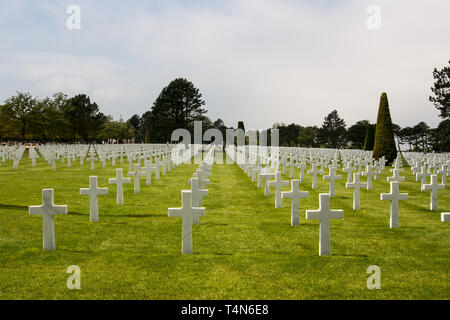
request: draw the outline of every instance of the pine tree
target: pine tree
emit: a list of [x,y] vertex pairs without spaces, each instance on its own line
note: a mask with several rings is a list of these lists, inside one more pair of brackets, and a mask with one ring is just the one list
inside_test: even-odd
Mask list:
[[[195,120],[204,121],[207,111],[202,107],[205,103],[199,90],[195,87],[193,83],[183,78],[177,78],[169,83],[169,85],[163,89],[155,101],[151,109],[152,115],[152,124],[151,131],[153,142],[163,142],[170,141],[172,132],[176,129],[182,128],[193,131],[193,124]],[[190,133],[193,137],[193,132]]]
[[434,103],[435,107],[441,112],[439,116],[445,119],[450,119],[450,65],[440,70],[434,69],[433,74],[435,81],[434,85],[431,89],[435,96],[430,96],[429,100]]
[[387,94],[383,92],[380,99],[380,103],[378,113],[375,136],[375,140],[373,154],[373,158],[378,159],[384,156],[388,163],[392,163],[395,159],[397,155],[396,145],[395,144],[393,126],[390,114],[388,101]]
[[324,122],[322,126],[319,131],[319,138],[321,145],[330,148],[338,148],[341,146],[345,146],[346,142],[346,125],[344,120],[339,117],[337,110],[333,110],[332,112],[325,117]]

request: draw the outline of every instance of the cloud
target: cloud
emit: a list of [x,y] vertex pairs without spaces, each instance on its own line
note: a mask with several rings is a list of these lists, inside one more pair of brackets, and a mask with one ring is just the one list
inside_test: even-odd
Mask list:
[[42,96],[50,95],[56,92],[62,92],[72,95],[80,93],[86,93],[92,96],[92,98],[103,106],[114,105],[121,105],[124,112],[128,102],[134,99],[135,95],[139,93],[139,87],[127,80],[127,72],[122,66],[102,58],[81,58],[66,54],[41,53],[39,54],[19,54],[13,57],[8,57],[0,54],[0,66],[3,71],[3,77],[17,77],[21,79],[26,83],[32,83],[32,88],[18,88],[17,90],[25,90],[29,89],[33,95]]
[[[382,30],[368,30],[366,26],[367,8],[373,2],[357,0],[321,1],[230,0],[225,2],[184,2],[168,1],[151,8],[138,1],[116,10],[105,7],[105,1],[88,2],[80,1],[82,13],[82,31],[70,32],[60,26],[47,35],[54,38],[50,53],[31,47],[28,54],[14,52],[13,58],[0,62],[0,70],[7,70],[15,85],[24,83],[43,95],[61,90],[68,93],[86,92],[107,113],[128,117],[135,113],[141,114],[148,109],[163,87],[176,77],[185,77],[192,81],[204,95],[210,115],[213,119],[220,117],[229,125],[236,126],[238,120],[244,120],[246,127],[265,128],[276,122],[320,125],[327,114],[336,109],[349,125],[364,118],[375,122],[380,93],[385,90],[388,94],[393,121],[403,126],[415,124],[423,120],[435,127],[439,121],[438,113],[427,99],[431,92],[433,68],[446,65],[449,59],[450,43],[445,40],[450,31],[450,24],[446,16],[450,8],[449,1],[376,1],[381,10]],[[56,5],[45,3],[55,23],[62,24],[57,12],[64,14],[64,0]],[[11,91],[0,88],[0,98],[6,98]]]

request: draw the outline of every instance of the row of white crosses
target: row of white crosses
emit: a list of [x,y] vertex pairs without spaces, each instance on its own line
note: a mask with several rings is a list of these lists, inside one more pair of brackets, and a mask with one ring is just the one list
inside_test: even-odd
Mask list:
[[[67,214],[68,210],[67,205],[54,205],[54,189],[42,189],[42,205],[38,206],[29,206],[29,215],[43,215],[43,250],[55,250],[54,215],[61,214]],[[98,196],[108,194],[108,188],[98,188],[98,176],[89,176],[89,188],[80,188],[80,195],[87,195],[90,199],[90,222],[96,222],[99,220],[98,213]],[[131,183],[131,179],[127,178],[123,178],[122,168],[116,168],[116,178],[109,179],[109,183],[116,184],[117,186],[117,205],[123,205],[123,183]],[[135,181],[138,181],[140,174],[135,175]],[[135,193],[136,191],[136,183],[135,185]]]
[[199,216],[205,216],[205,209],[202,205],[202,198],[208,195],[208,190],[204,189],[209,182],[207,178],[210,175],[213,162],[215,148],[210,145],[209,150],[194,175],[194,177],[189,180],[191,186],[191,190],[181,190],[181,196],[182,206],[179,208],[168,208],[168,217],[182,217],[182,235],[181,254],[193,254],[192,228],[192,224],[199,224]]
[[[136,161],[140,165],[142,160],[155,157],[159,159],[166,164],[169,173],[171,169],[171,164],[169,161],[171,152],[175,145],[149,144],[140,144],[118,145],[114,144],[100,145],[65,145],[59,144],[55,145],[51,144],[48,145],[37,145],[36,148],[52,168],[53,171],[56,170],[56,161],[60,159],[63,164],[67,160],[67,167],[71,167],[71,165],[78,157],[80,160],[80,165],[83,165],[85,160],[90,161],[92,171],[94,171],[96,161],[100,161],[103,168],[106,168],[106,160],[111,160],[113,166],[116,166],[116,160],[120,159],[122,165],[125,157],[129,160],[129,171],[133,171],[133,162]],[[38,153],[32,154],[30,152],[30,157],[34,163]],[[165,176],[165,167],[163,173]]]
[[[265,172],[260,173],[259,177],[266,180],[266,185],[275,188],[275,208],[281,208],[282,204],[280,199],[291,199],[291,226],[299,225],[300,199],[309,197],[309,192],[304,191],[300,191],[299,187],[300,183],[300,179],[291,179],[291,191],[282,192],[282,186],[289,186],[289,181],[282,181],[282,172],[277,170],[275,174],[271,174],[267,166]],[[331,255],[330,236],[330,221],[333,219],[343,219],[343,210],[330,210],[330,194],[323,194],[319,194],[319,210],[306,210],[306,220],[319,220],[319,256]],[[330,181],[330,193],[333,192],[334,196],[334,181],[341,177],[336,176],[336,167],[331,166],[330,169],[330,174],[323,179]],[[236,151],[234,146],[227,146],[226,152],[230,157]],[[240,166],[245,172],[246,164],[241,162]],[[269,177],[275,179],[271,181],[267,181]],[[266,188],[265,195],[270,195]],[[282,159],[281,163],[286,162]]]
[[[382,173],[385,167],[386,161],[383,157],[377,161],[371,158],[370,154],[358,151],[344,150],[339,152],[345,164],[343,171],[347,173],[347,181],[346,188],[354,188],[353,206],[356,211],[360,208],[360,189],[365,187],[368,191],[372,189],[372,180],[378,180],[378,175]],[[430,190],[430,210],[437,210],[438,206],[437,195],[439,190],[444,189],[447,175],[450,174],[450,162],[448,155],[440,154],[439,155],[433,154],[432,157],[427,157],[421,159],[428,165],[422,167],[421,175],[422,191]],[[312,169],[307,172],[312,175],[312,189],[317,188],[317,175],[322,174],[328,163],[331,160],[329,175],[322,178],[330,181],[329,191],[330,197],[334,196],[334,180],[341,178],[335,174],[334,169],[338,168],[338,159],[336,151],[328,150],[322,151],[321,157],[314,156],[310,150],[309,155],[309,160]],[[296,154],[296,150],[302,148],[289,148],[288,150],[281,148],[280,162],[283,166],[283,172],[285,172],[285,167],[290,167],[290,177],[293,177],[293,167],[305,168],[308,152],[302,151],[303,155]],[[401,176],[402,168],[402,158],[400,152],[393,163],[392,176],[386,179],[390,182],[400,182],[405,181],[405,177]],[[258,180],[258,187],[260,187],[263,179],[273,178],[274,174],[259,166],[256,170],[264,172]],[[441,173],[443,184],[438,184],[436,178],[432,178],[431,183],[426,185],[426,178],[434,173]],[[351,180],[351,173],[355,170],[354,165],[356,165],[359,176]],[[270,189],[268,189],[268,183],[266,183],[265,192],[266,196],[270,195]],[[359,180],[361,176],[367,176],[367,182],[363,183]],[[300,182],[303,182],[303,173],[301,169],[300,174]],[[276,203],[280,203],[279,199],[276,196]],[[365,167],[365,171],[361,172],[363,167]],[[276,184],[276,182],[271,182],[271,185]],[[294,164],[300,160],[301,158],[301,162]],[[394,212],[394,216],[399,214]],[[412,169],[414,172],[414,165]],[[254,182],[254,175],[252,179]]]
[[[46,194],[45,198],[43,190],[43,205],[39,207],[30,207],[30,214],[36,214],[31,212],[41,212],[37,214],[44,214],[43,212],[47,212],[44,218],[44,248],[52,248],[50,239],[53,238],[54,245],[53,214],[59,214],[61,210],[52,210],[52,208],[60,208],[53,205],[53,193],[52,189],[44,189]],[[397,160],[394,165],[393,176],[388,178],[391,182],[391,192],[388,194],[381,194],[381,200],[391,200],[391,228],[398,226],[398,201],[407,199],[407,194],[399,194],[399,182],[403,180],[399,175],[401,163]],[[275,203],[276,207],[280,207],[282,195],[281,188],[284,184],[281,178],[281,173],[272,174],[266,170],[266,173],[259,173],[258,176],[265,177],[266,183],[266,195],[270,195],[270,186],[276,187],[276,198]],[[96,180],[90,178],[90,188],[79,192],[83,194],[88,194],[92,197],[91,202],[91,221],[98,221],[98,207],[92,199],[96,199],[97,195],[105,192],[102,188],[98,188]],[[432,174],[432,180],[430,185],[424,185],[422,190],[431,190],[431,211],[437,209],[437,190],[444,188],[437,184],[437,176]],[[354,209],[359,208],[359,189],[364,186],[359,182],[359,177],[355,173],[354,182],[346,185],[355,189],[354,194]],[[335,180],[335,175],[336,161],[330,167],[330,174],[328,177],[330,180],[330,194],[328,194],[328,209],[332,186],[331,182]],[[119,188],[121,188],[123,183],[127,183],[128,181],[122,181],[122,174],[118,175],[119,182],[118,184],[117,200],[118,204],[123,202],[123,192],[119,192]],[[272,162],[271,168],[278,169],[279,163],[273,160],[261,159],[261,162],[268,163]],[[298,197],[299,191],[296,187],[297,182],[291,183],[291,194]],[[295,223],[298,219],[296,213],[297,211],[294,207],[291,211],[291,224]],[[442,221],[448,221],[448,213],[442,213]],[[326,199],[321,197],[321,207],[324,200],[323,207],[327,209]],[[269,178],[275,177],[275,181],[269,182]],[[293,200],[293,205],[296,206],[296,201]],[[120,194],[122,194],[122,200],[120,201]],[[229,145],[227,152],[231,149]],[[384,167],[384,160],[381,166]],[[35,208],[41,208],[40,211]],[[114,180],[112,183],[118,182]],[[297,200],[302,197],[301,195]]]
[[[424,159],[420,156],[424,162],[429,164],[428,169],[426,165],[420,166],[421,162],[416,157],[406,154],[405,158],[410,165],[413,173],[416,173],[416,181],[420,179],[421,187],[421,191],[430,191],[430,210],[434,211],[438,210],[438,191],[445,189],[446,176],[448,175],[447,169],[449,160],[441,156],[441,160],[446,163],[440,166],[430,160],[431,158]],[[398,201],[408,199],[408,194],[399,192],[399,184],[401,181],[405,181],[405,177],[401,177],[400,172],[404,170],[401,167],[401,161],[400,154],[394,163],[393,176],[387,178],[391,183],[391,192],[388,194],[381,194],[381,200],[391,200],[391,211],[390,228],[397,228],[399,225],[399,214]],[[432,174],[439,172],[436,170],[440,167],[443,175],[442,184],[438,184],[438,178],[437,174]],[[448,213],[441,213],[441,221],[446,222]],[[430,184],[426,184],[427,176],[431,176]],[[418,170],[419,166],[421,169],[420,173]]]
[[[329,181],[329,194],[319,194],[319,210],[306,210],[306,220],[319,220],[319,256],[331,255],[330,234],[330,220],[335,219],[343,219],[343,210],[332,210],[330,207],[330,198],[335,196],[335,180],[341,180],[340,176],[336,174],[337,162],[338,162],[337,158],[333,158],[332,164],[329,168],[329,174],[324,176],[323,179]],[[309,193],[305,191],[300,191],[299,186],[300,180],[294,179],[291,182],[291,190],[288,192],[283,192],[281,197],[291,199],[291,225],[294,226],[299,224],[299,199],[309,197]],[[315,163],[311,163],[312,169],[307,173],[313,175],[313,189],[317,187],[317,174],[323,174],[323,168],[318,170]],[[293,167],[292,166],[291,171],[292,173]]]
[[[379,174],[383,172],[386,162],[384,158],[371,164],[371,158],[362,161],[360,157],[356,162],[359,172],[354,174],[353,182],[350,182],[350,174],[353,170],[351,160],[343,170],[348,173],[346,188],[354,188],[353,207],[357,211],[360,207],[360,189],[365,187],[368,191],[372,189],[372,176],[376,181]],[[391,170],[394,176],[386,178],[391,184],[391,192],[387,194],[381,194],[381,200],[391,200],[390,227],[394,228],[398,227],[399,200],[408,200],[408,195],[404,193],[399,193],[399,183],[406,180],[399,174],[405,169],[402,169],[402,159],[400,153],[393,163],[394,168]],[[444,180],[445,182],[449,165],[443,164],[439,166],[434,163],[428,167],[428,171],[437,172],[443,174],[442,177],[443,184],[438,184],[436,175],[432,176],[431,183],[427,185],[425,179],[422,185],[422,191],[430,190],[430,210],[437,210],[438,205],[437,192],[445,188]],[[334,196],[334,180],[341,178],[335,174],[337,159],[335,157],[329,171],[329,176],[324,176],[324,180],[330,180],[330,186],[329,193],[330,197]],[[322,169],[327,166],[325,163],[320,171],[314,161],[310,161],[312,169],[307,173],[313,175],[313,188],[317,188],[317,174],[323,174]],[[287,165],[286,156],[280,161],[283,166],[283,170],[285,173],[285,165],[291,169],[290,176],[293,177],[293,156],[289,155],[290,161]],[[275,180],[268,183],[274,186],[278,189],[282,184],[281,175],[277,171]],[[291,223],[297,222],[297,211],[293,206],[291,209]],[[446,222],[449,218],[448,213],[442,213],[441,220]],[[361,175],[367,176],[367,182],[363,184],[360,180]],[[281,206],[281,202],[276,195],[275,201],[277,208]],[[361,172],[361,168],[365,165],[366,172]],[[261,177],[272,177],[266,173]],[[266,196],[271,193],[266,191]],[[293,185],[292,189],[297,188]]]
[[[412,173],[416,175],[416,181],[420,181],[420,187],[421,191],[430,191],[430,210],[434,211],[438,210],[438,190],[445,190],[447,182],[447,178],[450,174],[450,154],[427,154],[408,152],[403,155],[411,168]],[[444,222],[448,221],[448,213],[441,213],[441,220]],[[442,177],[441,184],[437,181],[440,173]],[[430,183],[427,185],[427,178],[430,177]]]

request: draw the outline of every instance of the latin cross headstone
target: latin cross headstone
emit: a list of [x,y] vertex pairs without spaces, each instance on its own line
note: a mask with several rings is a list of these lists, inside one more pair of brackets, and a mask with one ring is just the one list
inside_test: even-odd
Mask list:
[[158,168],[162,167],[162,164],[160,162],[158,157],[155,157],[155,164],[153,166],[155,167],[153,167],[155,171],[155,179],[158,180],[160,179],[160,169]]
[[90,156],[89,160],[91,161],[91,171],[94,171],[95,169],[95,162],[94,162],[96,159],[93,153],[91,153]]
[[441,213],[441,221],[444,222],[450,222],[450,213]]
[[362,173],[363,176],[367,176],[367,182],[366,186],[367,190],[372,190],[372,177],[374,174],[374,170],[373,172],[374,167],[371,165],[366,165],[366,171]]
[[39,206],[29,206],[29,215],[43,215],[43,250],[55,250],[56,248],[55,242],[54,219],[54,215],[61,214],[67,214],[68,210],[67,205],[54,205],[54,189],[42,189],[42,198],[43,204]]
[[391,177],[387,177],[387,181],[394,182],[400,182],[405,181],[405,177],[401,177],[400,174],[400,170],[398,169],[393,169],[393,176]]
[[438,165],[434,162],[428,166],[428,170],[429,170],[428,172],[432,174],[437,174]]
[[279,171],[275,173],[275,180],[271,181],[268,182],[269,187],[275,187],[275,208],[281,208],[282,206],[282,199],[281,195],[282,189],[283,186],[287,186],[289,185],[289,181],[283,181],[281,175],[281,171],[280,173]]
[[128,172],[128,176],[132,176],[134,179],[134,193],[136,194],[140,193],[140,177],[145,175],[144,173],[140,171],[140,166],[139,164],[135,164],[134,167],[134,171],[130,172]]
[[56,159],[55,155],[52,155],[51,159],[52,171],[56,171]]
[[390,184],[390,193],[382,193],[381,196],[381,200],[389,200],[391,201],[390,208],[390,228],[398,228],[399,224],[399,201],[402,200],[408,200],[408,194],[406,193],[400,193],[399,190],[399,182],[397,181],[391,181]]
[[304,192],[299,191],[299,180],[291,180],[291,189],[288,193],[287,191],[283,192],[282,192],[281,196],[283,199],[288,198],[286,199],[291,199],[291,224],[292,226],[297,225],[299,225],[299,199],[302,198],[308,198],[310,193],[306,191]]
[[306,162],[301,162],[298,166],[300,172],[299,181],[301,183],[305,182],[304,181],[304,175],[306,168]]
[[450,172],[450,168],[449,168],[448,164],[445,163],[444,165],[443,163],[438,171],[438,173],[442,174],[442,184],[445,185],[446,185],[447,180],[447,176]]
[[151,160],[145,160],[145,167],[141,168],[144,173],[145,173],[146,179],[146,184],[147,186],[151,185],[151,172],[153,169],[151,164]]
[[340,180],[341,178],[341,176],[340,175],[336,175],[336,168],[331,166],[329,169],[329,175],[323,176],[323,179],[329,181],[329,191],[330,197],[334,197],[335,195],[335,180]]
[[265,173],[259,175],[260,178],[261,176],[261,179],[264,179],[265,195],[267,197],[271,196],[270,195],[270,187],[269,183],[270,179],[275,178],[275,174],[270,173],[270,169],[268,168],[266,168]]
[[311,163],[311,170],[308,170],[307,173],[312,175],[312,189],[316,189],[317,187],[317,176],[318,174],[322,174],[323,171],[317,169],[317,165],[315,163]]
[[260,164],[253,169],[252,170],[252,182],[256,182],[257,177],[260,172],[261,168],[261,165]]
[[[202,199],[203,197],[208,195],[208,190],[199,188],[199,179],[197,178],[191,178],[190,180],[192,199],[192,206],[195,207],[201,207],[202,205]],[[198,216],[193,218],[193,224],[199,224],[199,218]]]
[[439,209],[438,208],[438,190],[442,190],[446,188],[444,184],[440,184],[438,183],[438,179],[436,174],[432,174],[431,176],[431,180],[430,184],[426,184],[422,185],[421,190],[424,191],[429,190],[431,191],[430,196],[430,210],[434,211]]
[[347,183],[350,183],[352,181],[351,178],[352,176],[352,172],[356,169],[350,164],[349,164],[342,170],[347,173]]
[[431,175],[428,172],[427,174],[426,166],[422,166],[421,169],[421,170],[416,176],[420,179],[421,185],[422,187],[425,183],[426,184],[427,177]]
[[353,176],[353,182],[347,183],[346,184],[346,188],[352,188],[354,189],[353,194],[353,209],[355,210],[359,210],[360,208],[360,189],[363,188],[367,188],[367,183],[361,183],[360,180],[360,174],[358,173],[354,173]]
[[89,179],[89,188],[80,188],[80,195],[88,195],[90,198],[90,221],[93,222],[97,222],[98,220],[98,195],[106,195],[108,192],[108,188],[98,188],[98,177],[96,176],[90,176]]
[[319,242],[319,256],[331,255],[330,242],[330,220],[335,219],[343,219],[343,210],[330,210],[330,198],[329,194],[319,194],[319,210],[306,210],[306,220],[317,219],[320,221]]
[[181,190],[182,208],[168,208],[168,217],[182,217],[182,254],[192,254],[193,250],[192,241],[192,226],[193,218],[205,215],[205,208],[196,207],[192,207],[192,194],[190,190]]
[[293,162],[293,160],[291,157],[289,164],[286,166],[289,167],[290,175],[291,180],[293,177],[294,179],[294,168],[295,166]]
[[111,184],[116,184],[117,186],[117,205],[123,205],[124,203],[123,188],[123,184],[127,184],[132,182],[130,178],[123,178],[123,169],[121,168],[116,168],[116,178],[112,178],[108,179],[108,183]]

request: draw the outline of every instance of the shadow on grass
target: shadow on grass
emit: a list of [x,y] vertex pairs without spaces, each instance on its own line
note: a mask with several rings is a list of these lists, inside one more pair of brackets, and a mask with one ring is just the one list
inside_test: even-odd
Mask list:
[[363,254],[332,254],[332,256],[343,257],[353,257],[364,258],[368,258],[368,256]]
[[214,256],[230,256],[234,255],[231,253],[215,252],[208,252],[210,251],[206,252],[201,251],[197,252],[194,252],[193,255],[204,255],[209,256],[207,255]]
[[[143,215],[137,214],[122,214],[124,215],[119,214],[113,215],[109,214],[103,214],[99,213],[99,217],[115,217],[119,218],[124,217],[138,218],[155,217],[166,217],[165,215],[151,214],[141,214]],[[71,215],[86,216],[90,216],[89,215],[88,213],[70,212],[68,213]]]
[[113,215],[109,215],[99,214],[100,216],[107,217],[119,217],[117,218],[123,217],[140,218],[157,217],[167,217],[167,215],[149,214],[126,214],[120,215],[122,214]]
[[70,211],[69,210],[68,215],[72,215],[85,216],[89,216],[89,214],[85,214],[77,212],[72,212]]
[[203,223],[199,223],[205,225],[220,226],[229,226],[229,224],[219,223],[210,222],[207,222]]
[[85,254],[90,254],[94,252],[92,251],[88,251],[90,250],[84,251],[80,251],[69,249],[65,249],[57,248],[57,251],[62,251],[74,253]]
[[28,210],[28,206],[19,206],[15,205],[1,204],[0,202],[0,211],[1,209],[12,210]]

